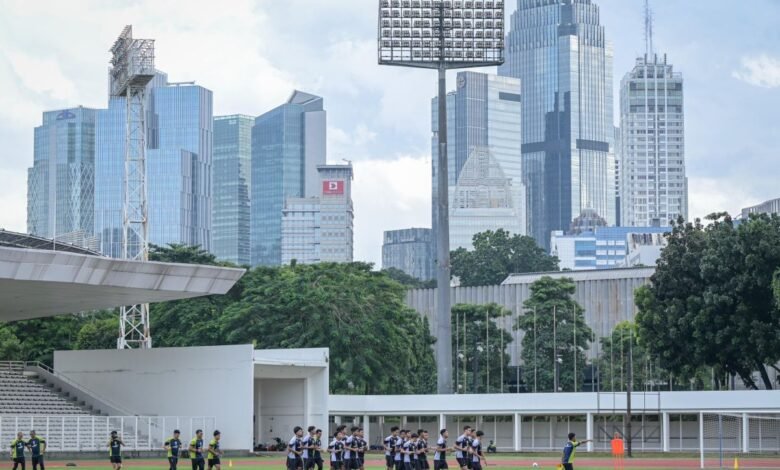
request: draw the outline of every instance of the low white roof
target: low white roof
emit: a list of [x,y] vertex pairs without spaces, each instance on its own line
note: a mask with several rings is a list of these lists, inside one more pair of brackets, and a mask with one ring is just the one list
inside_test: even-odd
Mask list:
[[244,269],[152,262],[127,261],[77,253],[0,246],[0,321],[13,321],[129,305],[161,302],[215,294],[225,294],[244,273]]

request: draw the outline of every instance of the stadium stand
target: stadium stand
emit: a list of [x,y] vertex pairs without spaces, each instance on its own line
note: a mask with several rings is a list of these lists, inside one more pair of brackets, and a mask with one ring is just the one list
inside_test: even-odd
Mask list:
[[74,398],[47,385],[37,376],[25,371],[23,363],[8,363],[0,363],[0,415],[86,415],[97,414],[82,402],[76,402]]

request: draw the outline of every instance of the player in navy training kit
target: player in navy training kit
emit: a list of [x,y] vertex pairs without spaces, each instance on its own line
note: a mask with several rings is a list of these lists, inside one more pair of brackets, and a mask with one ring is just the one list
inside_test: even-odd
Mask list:
[[332,442],[329,444],[328,449],[330,452],[331,470],[342,470],[344,445],[343,438],[344,438],[343,431],[337,431]]
[[482,463],[487,464],[484,456],[482,450],[481,439],[484,434],[482,431],[476,431],[476,438],[470,442],[470,449],[472,466],[472,470],[482,470]]
[[386,470],[393,470],[394,466],[395,448],[395,442],[398,436],[399,429],[396,425],[391,428],[391,434],[384,439],[384,443],[386,466]]
[[294,427],[294,435],[289,442],[287,448],[287,470],[297,470],[303,468],[301,456],[302,456],[302,441],[303,429],[299,426]]
[[446,458],[447,446],[448,431],[445,429],[440,429],[440,436],[437,442],[436,451],[434,455],[434,470],[444,470],[448,469]]
[[395,470],[403,470],[403,456],[402,449],[403,451],[403,446],[406,440],[406,430],[401,429],[399,434],[396,438],[394,445],[395,450],[394,459]]
[[303,438],[301,442],[303,451],[302,452],[302,456],[303,470],[309,470],[309,462],[313,457],[312,445],[314,438],[315,426],[309,426],[307,430],[307,434]]
[[418,431],[417,452],[417,470],[429,470],[429,465],[427,459],[428,445],[427,441],[428,437],[428,432],[422,429]]
[[357,461],[359,470],[364,470],[365,464],[365,454],[368,447],[368,443],[364,438],[364,429],[359,427],[357,438]]
[[457,460],[461,470],[465,470],[470,467],[469,446],[470,436],[473,429],[469,426],[464,426],[463,430],[463,434],[456,439],[454,447],[456,451],[456,460]]
[[310,454],[314,457],[309,460],[309,466],[307,470],[312,470],[316,464],[318,470],[323,470],[322,447],[321,437],[322,437],[322,429],[316,429],[311,445]]

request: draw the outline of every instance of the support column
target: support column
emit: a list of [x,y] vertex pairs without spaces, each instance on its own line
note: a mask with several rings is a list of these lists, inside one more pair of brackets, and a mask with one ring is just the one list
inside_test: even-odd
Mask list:
[[593,438],[594,418],[593,413],[588,412],[586,416],[586,439],[589,441],[586,448],[588,453],[593,451],[593,444],[592,440]]
[[514,416],[514,451],[519,453],[522,449],[522,417],[519,413],[515,413]]
[[362,418],[362,426],[364,429],[364,438],[366,442],[370,445],[371,441],[370,436],[370,419],[369,415],[365,414],[364,414]]
[[749,451],[749,418],[747,413],[742,413],[742,453],[746,455]]
[[338,425],[337,426],[342,424],[342,417],[340,416],[334,416],[334,424]]
[[[439,415],[439,427],[436,431],[437,435],[436,439],[438,440],[438,433],[441,429],[445,429],[446,427],[446,415],[442,413],[440,414]],[[453,433],[454,436],[457,433]]]
[[662,419],[662,448],[663,452],[670,452],[670,416],[668,412],[663,412],[661,417]]
[[704,414],[700,411],[699,418],[699,434],[700,466],[701,470],[705,468],[704,455]]

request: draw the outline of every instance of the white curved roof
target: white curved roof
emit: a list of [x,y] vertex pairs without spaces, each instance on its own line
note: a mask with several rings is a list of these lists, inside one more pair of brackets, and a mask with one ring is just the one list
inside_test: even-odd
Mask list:
[[20,320],[144,303],[152,303],[226,293],[244,273],[243,269],[209,266],[120,260],[79,253],[0,246],[0,321]]

